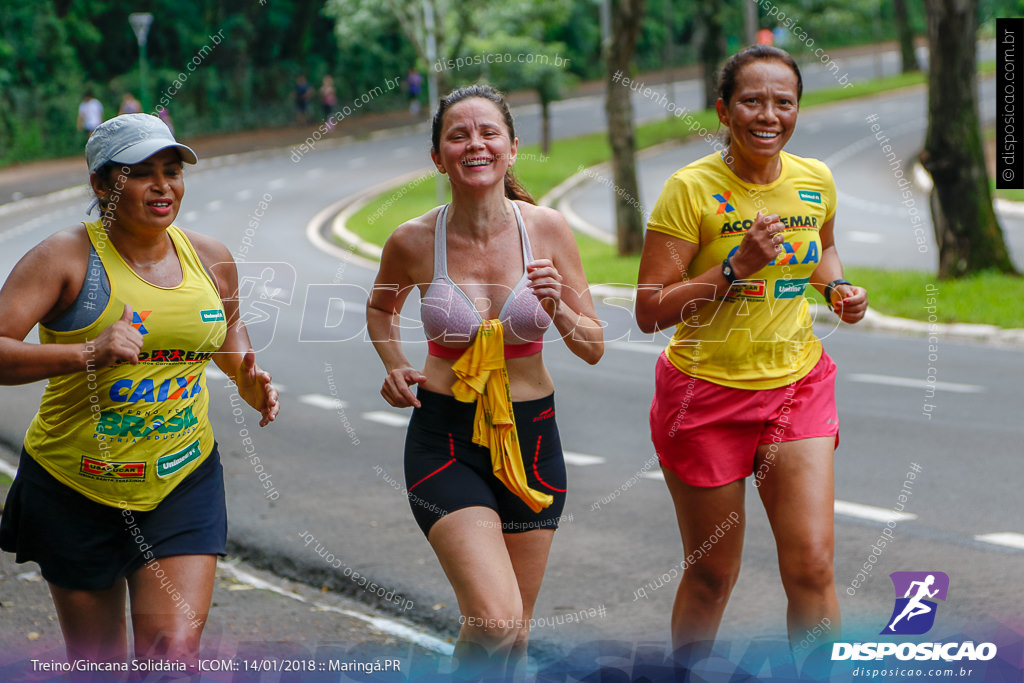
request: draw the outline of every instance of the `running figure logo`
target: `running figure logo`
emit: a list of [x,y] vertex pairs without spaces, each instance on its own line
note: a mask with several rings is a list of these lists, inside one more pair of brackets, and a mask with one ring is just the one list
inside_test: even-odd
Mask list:
[[887,625],[880,634],[921,635],[930,630],[934,623],[937,605],[932,599],[945,600],[949,585],[949,576],[942,572],[933,571],[929,572],[895,572],[890,574],[896,594],[895,605]]

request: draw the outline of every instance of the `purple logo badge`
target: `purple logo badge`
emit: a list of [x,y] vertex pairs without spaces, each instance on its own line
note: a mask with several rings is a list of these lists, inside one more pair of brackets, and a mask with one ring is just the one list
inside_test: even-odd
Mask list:
[[932,628],[936,614],[937,604],[934,599],[945,601],[949,585],[949,576],[943,572],[935,571],[916,572],[904,571],[890,574],[896,596],[894,609],[887,625],[879,634],[919,635],[924,634]]

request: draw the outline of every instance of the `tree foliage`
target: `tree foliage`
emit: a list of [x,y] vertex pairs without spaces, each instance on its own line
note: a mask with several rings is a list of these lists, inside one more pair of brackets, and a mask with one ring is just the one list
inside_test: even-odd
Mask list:
[[[502,79],[504,88],[530,87],[547,99],[565,91],[572,78],[593,80],[605,76],[600,43],[599,1],[593,0],[503,0],[499,3],[462,0],[149,0],[143,5],[110,0],[11,0],[0,3],[0,162],[80,153],[83,139],[73,128],[84,88],[92,87],[111,116],[125,91],[139,96],[139,49],[126,17],[141,8],[155,15],[147,46],[150,104],[170,89],[176,90],[169,105],[177,131],[186,136],[295,122],[291,97],[296,76],[304,74],[315,88],[324,74],[333,75],[341,106],[384,84],[400,81],[412,65],[427,71],[423,2],[434,9],[439,58],[452,60],[499,49],[537,54],[553,52],[568,62],[561,72],[530,67],[518,73],[493,67],[485,77]],[[853,3],[846,0],[762,0],[757,3],[761,27],[776,28],[780,12],[796,19],[804,34],[786,28],[780,35],[790,51],[806,51],[807,37],[826,47],[895,37],[893,0]],[[682,0],[648,0],[637,30],[632,68],[645,71],[666,69],[665,44],[670,39],[675,65],[697,63],[698,3]],[[743,6],[756,0],[699,0],[719,7],[721,57],[737,49],[743,34]],[[1023,0],[978,0],[983,29],[995,16],[1021,15]],[[402,94],[393,90],[361,107],[363,111],[404,106]],[[910,26],[920,34],[925,30],[922,2],[907,2]],[[440,69],[444,88],[480,76]],[[213,35],[224,36],[193,71],[186,70],[193,59],[211,45]]]

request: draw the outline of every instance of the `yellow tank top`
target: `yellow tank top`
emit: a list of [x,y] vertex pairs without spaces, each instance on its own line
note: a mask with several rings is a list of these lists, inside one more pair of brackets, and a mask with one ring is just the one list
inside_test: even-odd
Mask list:
[[160,287],[144,281],[124,261],[97,220],[84,225],[105,269],[110,283],[110,300],[97,321],[82,329],[61,333],[39,324],[40,343],[80,344],[92,340],[122,316],[126,302],[133,312],[132,325],[142,333],[144,345],[137,365],[125,364],[50,378],[38,412],[28,428],[24,449],[56,479],[98,503],[137,510],[151,510],[210,454],[215,440],[207,416],[209,402],[204,369],[214,353],[223,345],[226,335],[225,315],[219,293],[185,234],[172,225],[168,230],[183,272],[182,282],[174,287]]

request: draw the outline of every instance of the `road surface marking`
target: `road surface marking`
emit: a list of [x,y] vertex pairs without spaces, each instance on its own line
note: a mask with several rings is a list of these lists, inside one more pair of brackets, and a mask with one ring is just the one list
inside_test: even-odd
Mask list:
[[346,407],[347,403],[337,398],[330,397],[320,394],[308,394],[297,397],[299,402],[316,407],[329,410],[334,410]]
[[212,200],[206,204],[206,211],[215,211],[220,209],[223,204],[222,200]]
[[12,479],[16,478],[17,471],[17,467],[11,465],[4,460],[0,459],[0,473],[5,475]]
[[665,478],[663,472],[659,470],[660,471],[654,471],[644,472],[640,474],[641,477],[653,480],[660,481],[665,481]]
[[348,165],[351,168],[359,168],[367,165],[367,157],[357,157],[349,160]]
[[836,514],[878,522],[887,523],[891,521],[895,522],[912,520],[917,518],[917,514],[899,512],[894,510],[845,501],[837,500],[834,503],[834,510]]
[[310,602],[300,595],[282,588],[237,568],[237,567],[219,559],[217,568],[229,574],[235,580],[258,589],[266,590],[287,598],[311,605],[320,610],[338,613],[367,623],[374,629],[403,639],[435,652],[450,656],[454,649],[453,645],[429,634],[388,618],[367,615],[318,602]]
[[389,426],[405,428],[404,427],[408,426],[410,416],[406,414],[401,414],[388,411],[370,411],[361,415],[366,420]]
[[564,463],[579,466],[588,466],[600,464],[606,462],[606,458],[569,451],[563,451]]
[[928,382],[922,379],[897,377],[893,377],[885,375],[867,374],[851,374],[846,377],[852,382],[866,383],[922,389],[933,387],[937,390],[949,391],[956,393],[981,393],[985,391],[984,387],[978,385],[944,382]]
[[851,230],[844,233],[844,238],[848,238],[850,241],[871,244],[880,243],[884,241],[884,236],[880,233],[855,230]]
[[283,187],[288,181],[284,178],[277,178],[268,182],[267,187],[270,189],[277,189]]
[[660,355],[665,348],[664,346],[643,342],[639,343],[621,342],[610,342],[607,346],[617,349],[642,353],[646,353],[652,355]]
[[1012,532],[997,532],[988,534],[976,535],[975,539],[982,542],[989,543],[1020,550],[1024,550],[1024,534]]
[[250,189],[244,189],[236,192],[236,199],[241,200],[246,200],[251,196],[252,192]]

